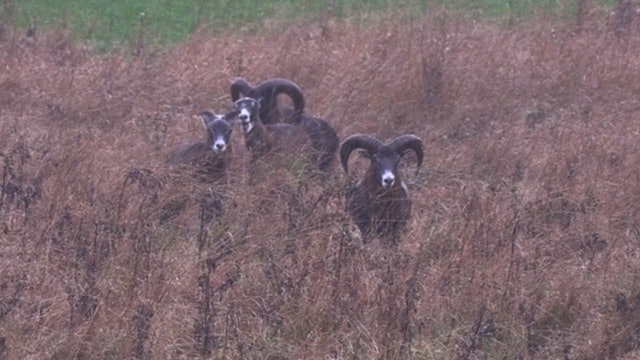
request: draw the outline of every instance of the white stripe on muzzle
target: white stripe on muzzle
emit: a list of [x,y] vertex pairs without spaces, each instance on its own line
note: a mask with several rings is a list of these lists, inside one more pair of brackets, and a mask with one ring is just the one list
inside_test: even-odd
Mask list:
[[381,180],[381,186],[384,188],[388,188],[392,186],[393,186],[395,180],[395,176],[392,171],[386,170],[382,173]]

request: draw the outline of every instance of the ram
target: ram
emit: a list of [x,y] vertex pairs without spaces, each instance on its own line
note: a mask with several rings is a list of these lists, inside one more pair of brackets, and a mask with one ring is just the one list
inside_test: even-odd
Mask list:
[[204,110],[200,115],[206,131],[207,136],[205,140],[181,146],[170,155],[167,160],[167,164],[184,165],[190,166],[194,168],[194,172],[200,180],[206,183],[212,183],[221,178],[225,175],[228,165],[230,149],[230,139],[233,128],[233,122],[238,112],[234,111],[224,114],[216,114],[208,110]]
[[234,104],[238,118],[242,126],[245,139],[245,145],[252,155],[254,161],[273,151],[280,152],[287,151],[295,155],[297,151],[304,149],[308,150],[305,154],[310,156],[312,162],[316,164],[321,171],[328,171],[339,145],[339,139],[335,131],[327,122],[322,119],[303,114],[300,126],[282,123],[274,124],[264,124],[260,117],[260,100],[246,97],[237,100]]
[[[253,98],[260,101],[260,119],[265,124],[272,124],[282,122],[293,123],[297,123],[304,110],[305,104],[305,100],[302,92],[298,85],[289,80],[281,78],[273,78],[262,82],[253,87],[246,79],[239,77],[234,80],[231,85],[230,90],[232,101],[235,102],[243,97]],[[287,108],[283,111],[278,105],[278,96],[282,94],[287,95],[293,102],[293,109]]]
[[413,150],[417,156],[417,169],[421,166],[424,156],[423,144],[420,138],[414,135],[407,134],[398,137],[387,145],[371,135],[361,134],[351,135],[340,145],[340,158],[343,169],[348,175],[348,162],[350,154],[356,149],[364,149],[366,157],[370,160],[370,164],[362,180],[357,183],[347,194],[347,212],[361,232],[365,243],[371,240],[375,236],[391,240],[393,244],[397,244],[411,216],[412,202],[405,184],[398,169],[399,164],[401,159],[408,150]]

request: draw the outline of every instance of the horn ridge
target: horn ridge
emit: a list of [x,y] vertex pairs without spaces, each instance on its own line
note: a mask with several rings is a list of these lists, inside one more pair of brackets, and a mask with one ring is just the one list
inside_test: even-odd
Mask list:
[[389,147],[397,152],[398,154],[403,155],[404,151],[409,149],[414,151],[417,156],[417,168],[421,168],[420,167],[424,158],[424,150],[422,140],[418,137],[412,134],[406,134],[398,137],[392,141],[389,145]]
[[[259,94],[265,92],[270,91],[270,97],[274,102],[278,95],[283,94],[291,98],[294,106],[294,111],[293,118],[297,120],[304,111],[305,101],[302,91],[297,84],[290,80],[282,78],[271,78],[273,79],[266,80],[260,83],[254,90]],[[277,102],[269,105],[272,106],[277,106]]]
[[240,98],[240,94],[243,94],[245,96],[249,96],[249,93],[252,88],[252,86],[248,83],[246,79],[242,77],[237,77],[232,83],[230,87],[231,96],[233,103]]
[[344,140],[340,148],[340,157],[341,163],[345,173],[348,173],[348,160],[350,155],[353,150],[360,148],[364,149],[371,153],[374,153],[380,149],[384,144],[378,139],[370,135],[364,134],[356,134],[350,136]]

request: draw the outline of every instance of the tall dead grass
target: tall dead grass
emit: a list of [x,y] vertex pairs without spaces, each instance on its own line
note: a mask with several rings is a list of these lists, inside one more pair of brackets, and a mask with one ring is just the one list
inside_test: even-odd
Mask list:
[[[575,18],[552,20],[539,17],[523,23],[482,23],[460,14],[441,12],[410,18],[395,13],[365,26],[328,17],[286,28],[273,24],[258,35],[226,33],[210,36],[204,28],[183,44],[159,53],[95,55],[59,30],[27,36],[9,29],[0,43],[0,154],[2,161],[0,211],[0,359],[149,358],[367,359],[372,358],[460,359],[505,358],[629,359],[638,355],[640,325],[638,185],[640,121],[640,21],[636,2],[621,1],[613,14],[582,0]],[[165,156],[180,144],[203,136],[200,123],[192,116],[205,108],[223,110],[229,108],[228,85],[236,75],[256,82],[277,75],[295,80],[307,94],[308,111],[328,119],[343,137],[358,132],[372,133],[384,139],[411,132],[422,137],[427,147],[424,169],[417,177],[406,173],[415,204],[410,229],[397,252],[375,243],[364,246],[343,210],[347,179],[337,170],[325,182],[288,169],[263,170],[258,179],[248,178],[246,154],[236,133],[229,177],[217,185],[201,184],[164,165]]]

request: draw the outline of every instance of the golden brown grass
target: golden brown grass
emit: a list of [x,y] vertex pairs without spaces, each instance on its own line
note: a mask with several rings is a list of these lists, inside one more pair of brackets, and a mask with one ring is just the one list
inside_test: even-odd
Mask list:
[[[8,29],[0,43],[0,233],[0,359],[222,358],[227,359],[550,359],[632,359],[640,353],[639,216],[640,120],[640,19],[634,2],[624,2],[609,14],[585,1],[574,18],[559,21],[540,18],[523,23],[481,23],[453,13],[435,13],[409,19],[394,14],[364,26],[327,17],[285,29],[273,23],[258,35],[197,32],[189,41],[164,52],[134,56],[94,55],[59,30],[28,37]],[[386,139],[405,133],[421,135],[426,145],[425,167],[417,177],[405,170],[414,200],[414,214],[402,245],[395,252],[375,242],[364,247],[343,211],[346,178],[337,168],[325,182],[290,171],[264,171],[250,180],[239,130],[234,135],[234,156],[228,179],[212,187],[194,182],[163,164],[167,154],[180,144],[203,136],[200,122],[192,117],[206,107],[220,112],[229,108],[228,86],[235,75],[256,82],[277,75],[295,80],[306,93],[309,112],[330,120],[342,138],[361,131]],[[224,200],[225,213],[209,223],[202,199],[213,193]],[[353,160],[356,174],[365,165],[363,160]]]

